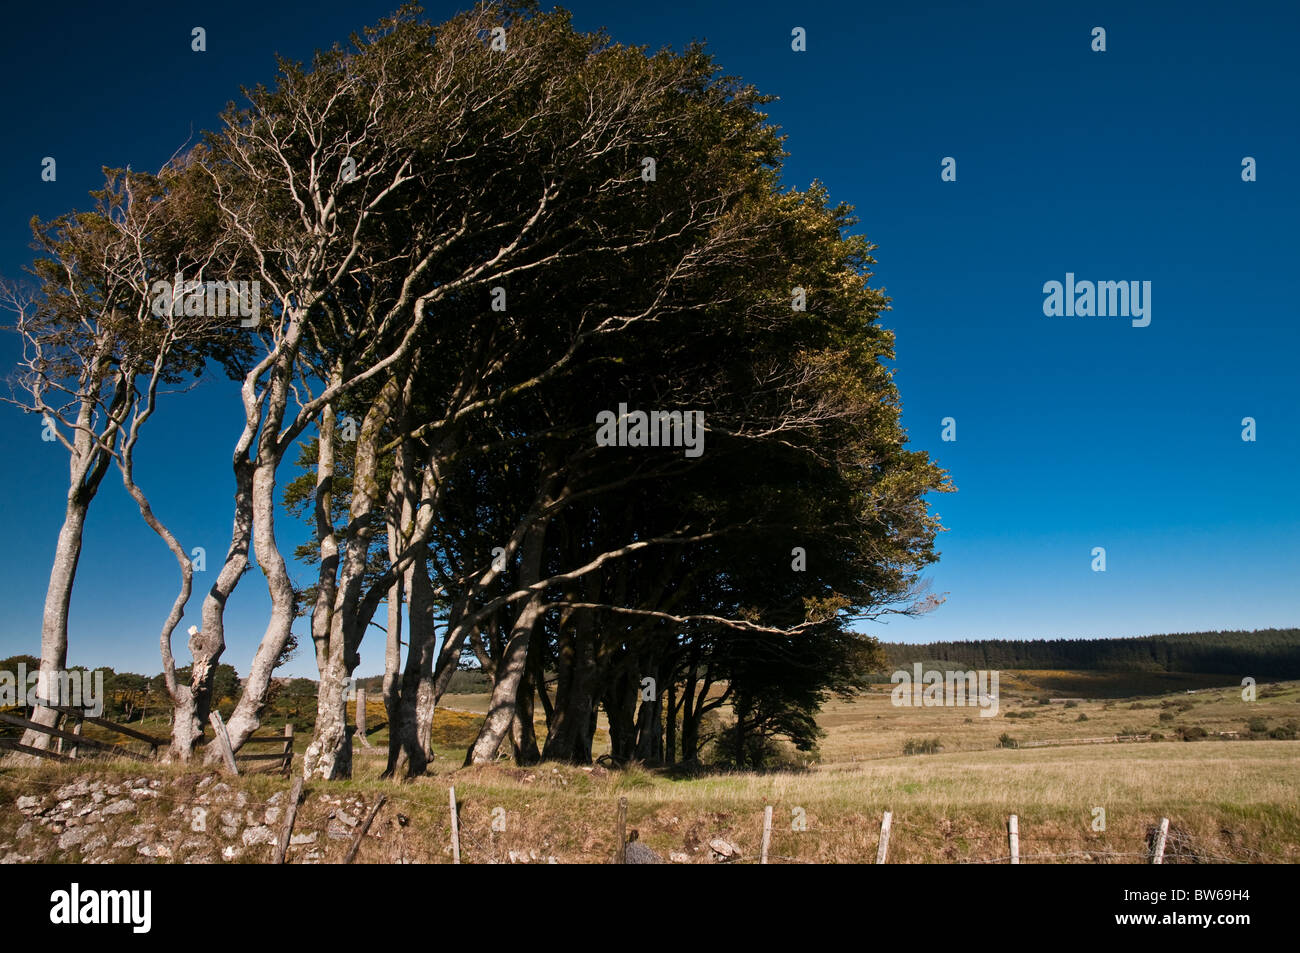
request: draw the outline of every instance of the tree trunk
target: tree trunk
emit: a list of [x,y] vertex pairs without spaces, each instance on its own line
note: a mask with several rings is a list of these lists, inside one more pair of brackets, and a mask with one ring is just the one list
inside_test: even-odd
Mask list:
[[635,723],[636,687],[624,673],[610,685],[603,698],[603,703],[608,721],[611,750],[610,755],[614,762],[621,765],[630,762],[635,755]]
[[352,743],[346,716],[346,685],[348,674],[342,655],[340,642],[340,652],[331,651],[329,662],[319,682],[315,734],[304,755],[304,776],[308,778],[317,777],[327,780],[349,777],[351,770]]
[[683,689],[681,746],[682,760],[683,764],[693,764],[698,762],[699,754],[699,732],[701,713],[697,705],[695,696],[698,683],[697,670],[697,663],[692,660]]
[[433,693],[433,664],[435,641],[433,592],[427,572],[427,556],[422,554],[416,558],[408,575],[410,582],[410,621],[407,660],[402,679],[397,718],[391,730],[398,740],[400,748],[395,760],[390,753],[390,774],[404,771],[407,778],[423,775],[433,757],[431,740],[432,706],[428,703]]
[[[382,687],[382,693],[389,729],[388,754],[387,767],[383,776],[391,776],[395,768],[401,747],[398,728],[400,716],[401,684],[401,646],[404,593],[405,587],[401,579],[390,586],[387,613],[388,620],[385,649],[385,663]],[[390,539],[394,529],[390,524]]]
[[[316,597],[311,619],[311,631],[318,672],[323,670],[327,662],[333,607],[336,594],[339,557],[338,540],[331,512],[335,466],[336,416],[333,406],[327,405],[323,410],[319,426],[314,512],[319,550],[319,566]],[[338,372],[331,379],[332,384],[338,381]]]
[[[278,548],[274,527],[276,472],[278,457],[272,454],[254,469],[252,484],[253,532],[257,561],[265,576],[271,601],[270,619],[253,660],[239,700],[227,725],[232,747],[237,750],[259,727],[273,673],[289,640],[296,613],[296,596],[283,557]],[[214,750],[207,755],[210,761],[220,755]]]
[[662,762],[663,738],[662,697],[659,690],[662,684],[660,671],[656,671],[655,693],[653,699],[642,698],[637,718],[636,758],[646,764],[658,764]]
[[598,729],[598,711],[593,700],[588,717],[588,723],[585,731],[581,738],[582,747],[579,753],[586,763],[590,763],[593,757],[595,736]]
[[[588,737],[588,726],[595,702],[596,668],[593,634],[595,615],[589,610],[575,610],[561,623],[557,657],[557,677],[555,711],[543,753],[545,759],[587,765],[591,760],[591,749]],[[599,601],[599,578],[583,581],[586,585],[595,587],[594,600]],[[576,602],[581,593],[575,588],[566,594]]]
[[[351,776],[351,736],[347,729],[344,685],[356,664],[355,656],[369,619],[361,617],[369,611],[363,596],[364,578],[375,528],[374,511],[381,492],[377,478],[379,461],[378,446],[383,429],[402,390],[402,377],[396,373],[388,379],[368,410],[357,437],[353,471],[353,483],[346,548],[331,621],[327,664],[321,673],[315,734],[304,755],[304,776],[329,780]],[[259,540],[259,559],[262,548]]]
[[511,731],[515,760],[517,765],[524,766],[537,764],[541,759],[536,738],[534,720],[535,686],[531,670],[526,671],[520,681],[516,701],[516,709]]
[[[230,546],[216,580],[205,598],[201,612],[201,629],[190,637],[188,647],[192,658],[191,683],[188,695],[178,695],[175,722],[187,721],[190,727],[174,728],[174,737],[184,737],[191,745],[191,753],[201,738],[209,716],[215,671],[225,648],[224,635],[224,608],[248,566],[253,523],[253,467],[246,457],[237,456],[233,466],[236,484],[235,507]],[[220,755],[210,751],[206,760],[213,760]]]
[[667,695],[665,707],[666,720],[665,729],[664,763],[670,766],[676,764],[677,722],[676,686],[673,677],[673,671],[670,667],[669,681],[666,686]]
[[[526,669],[527,657],[536,624],[545,610],[541,593],[535,593],[527,599],[517,615],[497,669],[488,714],[476,740],[467,753],[465,764],[482,764],[493,760],[515,717],[519,686]],[[546,527],[545,521],[539,520],[529,528],[521,550],[519,588],[524,588],[540,581]]]
[[[232,746],[237,750],[259,726],[273,672],[287,646],[297,609],[295,593],[276,540],[274,527],[276,471],[289,444],[280,435],[310,301],[304,301],[298,308],[289,310],[283,336],[275,348],[266,391],[258,396],[256,383],[262,371],[261,365],[245,377],[241,390],[246,422],[236,448],[235,465],[237,485],[235,526],[230,550],[220,576],[204,606],[203,658],[196,651],[194,666],[200,716],[206,721],[217,660],[224,649],[223,617],[227,599],[247,567],[249,540],[255,544],[257,561],[266,578],[272,606],[270,620],[257,649],[239,699],[227,727]],[[210,764],[220,760],[220,754],[213,745],[204,759]],[[256,440],[256,457],[250,460],[247,453]]]
[[[192,718],[193,699],[190,687],[177,684],[174,656],[171,646],[172,637],[183,616],[192,591],[193,570],[191,560],[177,538],[154,514],[146,496],[134,480],[134,446],[137,430],[133,427],[132,432],[123,448],[119,464],[125,487],[136,502],[143,519],[164,542],[177,560],[182,580],[180,590],[160,631],[160,651],[163,664],[164,683],[172,704],[172,727],[169,757],[182,762],[189,761],[202,735],[202,726]],[[148,402],[153,408],[152,384]]]
[[[97,435],[94,430],[100,408],[98,398],[103,381],[97,357],[95,371],[83,388],[69,462],[70,476],[63,523],[60,529],[43,608],[38,692],[55,693],[59,682],[55,676],[66,668],[70,601],[81,550],[87,512],[109,465],[110,456],[99,441],[116,442],[119,425],[134,401],[134,392],[127,384],[132,372],[123,371],[118,374],[106,415],[107,422]],[[36,704],[29,720],[47,727],[57,726],[60,716],[57,711]],[[29,729],[23,733],[21,744],[48,751],[51,739],[48,734]],[[67,700],[47,697],[47,701],[60,702]]]
[[[42,623],[40,671],[43,677],[39,685],[54,686],[58,684],[55,674],[66,668],[69,606],[81,548],[88,505],[79,486],[69,492],[64,519],[58,538],[45,601]],[[36,704],[30,721],[53,728],[59,719],[59,712]],[[42,750],[48,750],[51,738],[48,734],[29,729],[23,735],[21,743]]]
[[[402,685],[401,654],[403,606],[410,589],[410,578],[413,568],[408,566],[407,572],[393,581],[388,595],[387,626],[383,683],[383,697],[389,728],[388,757],[383,777],[391,777],[398,767],[402,746],[400,730]],[[396,449],[390,486],[387,531],[388,552],[390,565],[396,564],[402,549],[404,528],[409,525],[413,515],[410,489],[413,478],[409,445],[404,440]]]

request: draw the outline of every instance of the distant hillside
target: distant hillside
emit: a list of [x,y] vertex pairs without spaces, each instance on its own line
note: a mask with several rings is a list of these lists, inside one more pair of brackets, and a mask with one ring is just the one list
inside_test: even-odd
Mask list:
[[909,666],[918,661],[945,663],[972,669],[1028,669],[1177,672],[1250,676],[1258,680],[1300,678],[1300,629],[1280,629],[1166,634],[1141,637],[1098,639],[1008,640],[998,639],[917,644],[883,643],[891,669]]

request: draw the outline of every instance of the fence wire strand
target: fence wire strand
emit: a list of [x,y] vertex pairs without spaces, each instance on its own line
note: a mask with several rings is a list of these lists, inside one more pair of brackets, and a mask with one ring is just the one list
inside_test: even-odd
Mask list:
[[[920,826],[891,815],[890,854],[901,844],[894,834],[905,832],[910,842],[942,850],[941,843],[958,840],[980,843],[1005,842],[1006,833],[967,831],[951,835],[929,826]],[[327,788],[303,792],[303,804],[314,794],[319,808],[328,809],[324,815],[307,821],[300,808],[294,828],[295,833],[313,832],[335,840],[346,840],[360,824],[350,825],[344,838],[330,837],[330,827],[336,821],[337,809],[351,800],[362,801],[362,810],[373,806],[374,799],[340,791],[331,799]],[[1018,856],[1019,862],[1079,859],[1126,858],[1133,862],[1151,862],[1153,850],[1119,851],[1101,847],[1061,851],[1021,851]],[[879,842],[879,826],[868,825],[853,827],[811,825],[801,830],[772,827],[772,837],[816,838],[822,836],[848,835],[871,849]],[[462,813],[458,829],[463,859],[470,855],[493,864],[511,852],[489,830],[487,847],[465,823]],[[1232,847],[1237,857],[1220,853],[1185,850],[1165,850],[1163,860],[1189,860],[1195,863],[1242,864],[1261,861],[1263,853],[1250,847]],[[192,808],[217,808],[221,805],[199,801],[212,790],[210,786],[182,796],[166,793],[164,788],[144,788],[151,793],[131,800],[139,802],[155,800]],[[450,810],[444,805],[440,811],[431,804],[395,792],[387,795],[386,807],[401,808],[416,814],[432,809],[437,811],[449,836]],[[1067,835],[1038,834],[1022,829],[1018,833],[1021,846],[1049,845],[1077,840]],[[129,786],[140,780],[162,780],[133,772],[116,779],[100,779],[123,787],[120,796],[130,797]],[[1011,862],[1011,854],[998,854],[990,857],[954,858],[950,862],[961,864],[998,864]],[[55,791],[77,782],[67,780],[26,778],[22,783]],[[829,862],[769,851],[768,861],[803,864],[816,864]],[[733,863],[759,863],[758,854],[729,861]],[[212,775],[217,784],[233,779],[217,774]],[[250,808],[247,804],[235,809],[243,813]],[[862,862],[874,862],[874,849],[869,860],[865,856]],[[269,772],[253,776],[275,777]]]

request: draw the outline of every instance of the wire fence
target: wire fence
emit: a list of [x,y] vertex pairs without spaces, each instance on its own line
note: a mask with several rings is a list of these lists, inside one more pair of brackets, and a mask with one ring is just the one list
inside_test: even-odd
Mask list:
[[[1078,834],[1036,831],[1032,823],[1022,829],[1019,815],[1008,815],[1005,829],[956,827],[949,821],[917,823],[888,811],[879,814],[879,828],[873,820],[848,826],[812,824],[802,817],[779,829],[772,826],[773,809],[768,807],[753,820],[753,831],[731,822],[726,834],[696,846],[691,862],[818,864],[832,862],[881,863],[911,861],[966,864],[1073,863],[1144,863],[1243,864],[1269,861],[1264,852],[1240,844],[1200,843],[1167,817],[1153,818],[1139,849],[1126,849],[1111,842],[1080,848]],[[395,790],[380,794],[318,784],[305,789],[300,809],[280,799],[275,813],[246,800],[238,804],[239,824],[225,824],[220,798],[213,798],[216,779],[231,780],[228,776],[208,775],[207,785],[194,786],[191,775],[185,793],[171,791],[160,779],[122,775],[116,785],[153,784],[141,798],[171,805],[181,831],[198,831],[194,820],[201,812],[213,829],[287,826],[275,839],[302,849],[290,852],[298,860],[337,862],[331,843],[351,843],[350,858],[358,852],[382,799],[386,826],[393,836],[372,835],[387,840],[384,862],[403,863],[451,860],[458,863],[560,862],[506,822],[506,811],[475,797],[470,823],[463,815],[467,801],[457,802],[454,786],[442,806]],[[569,850],[565,860],[614,862],[626,840],[627,801],[620,797],[620,809],[608,829],[614,849],[591,843],[576,859]],[[70,787],[67,779],[22,778],[22,785],[54,791]],[[415,821],[419,836],[416,848],[408,851],[402,832]],[[761,831],[760,848],[742,850],[734,841],[747,843]],[[716,825],[716,815],[701,815],[694,827]],[[670,851],[670,858],[681,861],[684,851]],[[809,858],[805,844],[821,847]],[[639,822],[653,830],[652,817]],[[256,846],[270,842],[264,838],[249,845]]]

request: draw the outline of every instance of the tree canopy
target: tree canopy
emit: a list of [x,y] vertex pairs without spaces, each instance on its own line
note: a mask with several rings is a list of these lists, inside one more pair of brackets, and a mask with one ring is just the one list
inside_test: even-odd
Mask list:
[[[816,743],[815,711],[830,694],[855,691],[883,657],[860,623],[933,606],[919,573],[936,557],[928,494],[950,489],[945,473],[908,445],[892,375],[893,335],[879,321],[889,302],[871,283],[872,250],[851,212],[816,182],[801,190],[783,183],[784,140],[762,109],[769,98],[719,68],[701,44],[654,52],[575,30],[567,12],[488,2],[435,27],[410,6],[305,66],[283,61],[275,84],[256,87],[186,159],[175,203],[197,211],[178,253],[259,287],[260,314],[240,326],[242,351],[198,351],[200,361],[224,357],[240,388],[229,418],[234,505],[231,540],[189,644],[193,660],[167,687],[190,734],[173,738],[174,754],[188,758],[219,690],[226,606],[255,558],[272,601],[266,629],[229,722],[236,747],[258,727],[297,618],[307,615],[320,679],[307,775],[344,778],[352,768],[345,690],[381,606],[386,610],[383,693],[390,724],[389,773],[419,774],[427,767],[435,705],[466,658],[491,679],[491,707],[466,762],[492,761],[508,742],[516,760],[591,760],[597,709],[607,713],[614,761],[693,762],[701,756],[703,719],[727,712],[726,745],[736,764],[761,764],[778,736],[806,751]],[[313,580],[296,579],[278,545],[274,517],[279,502],[312,525],[314,542],[295,553]]]

